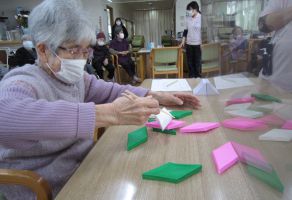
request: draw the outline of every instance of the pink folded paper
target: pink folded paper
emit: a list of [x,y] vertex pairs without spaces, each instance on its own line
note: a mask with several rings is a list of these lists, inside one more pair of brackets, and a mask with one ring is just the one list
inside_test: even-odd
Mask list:
[[283,125],[284,121],[285,123],[285,120],[274,114],[270,114],[272,115],[268,115],[261,118],[258,118],[258,120],[260,120],[264,122],[265,124],[270,125],[280,126]]
[[283,126],[282,125],[282,129],[285,129],[292,130],[292,120],[287,120]]
[[227,119],[222,122],[222,124],[224,127],[238,130],[245,131],[249,131],[262,130],[268,128],[268,126],[261,120],[257,119],[253,119],[241,117],[237,117],[235,118]]
[[[168,126],[164,129],[169,130],[175,129],[183,127],[186,123],[187,122],[177,120],[173,120],[167,125]],[[152,122],[148,122],[144,125],[148,127],[161,129],[161,127],[158,121],[154,121]]]
[[190,125],[184,127],[180,129],[180,132],[183,133],[189,133],[202,132],[206,132],[213,129],[220,127],[220,123],[214,122],[198,122],[194,123]]
[[239,158],[236,152],[233,147],[232,143],[230,142],[227,143],[212,151],[212,155],[216,168],[218,174],[221,174],[229,168],[231,167],[238,162]]
[[262,169],[268,172],[272,172],[273,168],[272,167],[266,160],[259,150],[251,147],[234,142],[231,142],[231,143],[239,158],[239,161],[246,164],[251,165],[260,169]]
[[226,106],[228,106],[234,104],[250,103],[251,103],[255,102],[255,98],[253,97],[247,97],[243,98],[237,98],[229,100],[226,102]]

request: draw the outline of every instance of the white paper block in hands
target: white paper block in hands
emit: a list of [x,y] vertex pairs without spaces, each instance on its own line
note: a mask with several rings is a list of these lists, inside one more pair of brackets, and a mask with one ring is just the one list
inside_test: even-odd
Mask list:
[[264,134],[259,136],[259,140],[276,141],[284,141],[288,142],[292,140],[292,130],[278,129],[272,129],[272,130]]
[[160,125],[162,130],[166,130],[165,129],[171,121],[173,118],[173,117],[170,113],[166,108],[163,108],[157,116],[156,114],[156,119],[157,119]]
[[219,91],[212,85],[208,79],[202,79],[198,85],[193,89],[193,94],[196,95],[219,95]]

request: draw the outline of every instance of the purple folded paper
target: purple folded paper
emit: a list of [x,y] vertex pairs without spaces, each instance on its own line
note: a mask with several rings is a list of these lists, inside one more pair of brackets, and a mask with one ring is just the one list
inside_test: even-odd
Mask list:
[[180,129],[180,132],[183,133],[191,133],[202,132],[206,132],[216,128],[220,127],[220,123],[216,122],[198,122],[194,123],[190,125],[184,127]]
[[245,131],[250,131],[263,130],[269,127],[261,120],[257,119],[253,119],[241,117],[237,117],[235,118],[227,119],[222,122],[222,124],[224,127],[238,130]]
[[292,130],[292,120],[287,120],[282,127],[282,129],[285,129]]

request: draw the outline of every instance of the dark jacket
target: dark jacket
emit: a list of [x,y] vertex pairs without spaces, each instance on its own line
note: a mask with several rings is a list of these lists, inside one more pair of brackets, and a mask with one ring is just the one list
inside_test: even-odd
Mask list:
[[102,46],[98,46],[98,45],[93,48],[94,51],[93,52],[92,66],[96,69],[102,66],[103,65],[103,61],[107,58],[109,61],[109,63],[111,63],[111,59],[109,49],[106,45]]
[[32,51],[29,51],[23,47],[22,47],[17,50],[15,55],[9,58],[9,64],[12,68],[13,67],[19,66],[20,67],[26,64],[34,64],[37,57],[36,52],[36,51],[33,47]]
[[[114,24],[112,27],[112,39],[115,39],[116,37],[115,30],[118,26],[119,25]],[[119,26],[123,26],[122,27],[123,31],[125,37],[123,38],[127,39],[128,37],[128,32],[125,26],[123,24]]]

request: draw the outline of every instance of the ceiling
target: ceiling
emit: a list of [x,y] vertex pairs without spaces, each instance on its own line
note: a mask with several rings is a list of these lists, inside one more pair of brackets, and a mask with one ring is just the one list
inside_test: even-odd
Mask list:
[[131,9],[136,10],[143,10],[160,9],[169,9],[173,8],[173,5],[176,0],[110,0],[113,1],[109,3],[116,4],[123,4],[129,6]]

